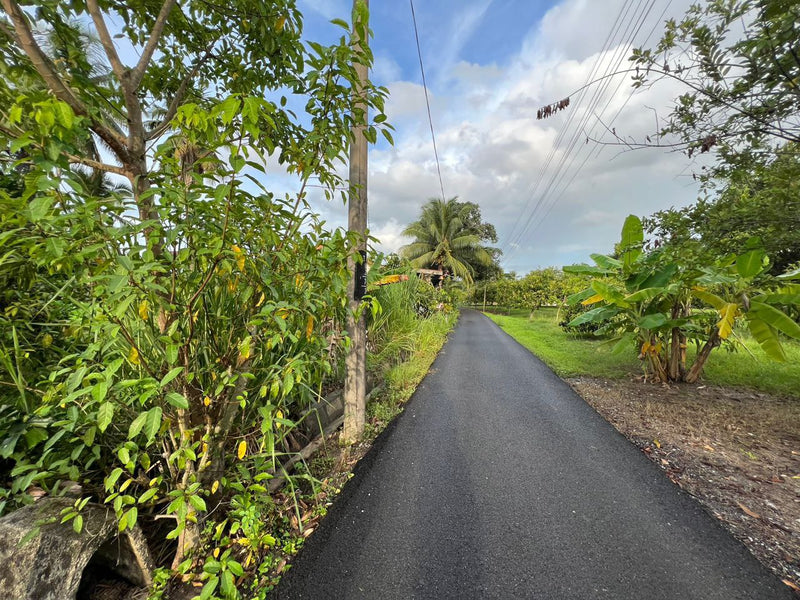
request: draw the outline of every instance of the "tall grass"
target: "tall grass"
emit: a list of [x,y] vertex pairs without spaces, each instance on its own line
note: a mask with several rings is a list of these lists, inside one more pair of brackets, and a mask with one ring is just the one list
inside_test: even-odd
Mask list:
[[368,329],[370,352],[368,362],[369,368],[375,368],[380,365],[391,366],[406,359],[415,350],[417,338],[420,334],[421,322],[416,311],[418,289],[421,283],[417,277],[411,276],[408,280],[380,287],[373,294],[381,308],[380,313],[370,321]]

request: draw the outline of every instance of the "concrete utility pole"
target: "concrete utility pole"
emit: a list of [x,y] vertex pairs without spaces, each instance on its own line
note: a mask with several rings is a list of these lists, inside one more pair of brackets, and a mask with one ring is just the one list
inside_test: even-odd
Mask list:
[[[348,288],[349,309],[347,319],[347,330],[351,343],[346,356],[346,373],[344,391],[344,420],[342,442],[353,443],[360,439],[364,431],[366,392],[366,330],[365,315],[355,320],[354,315],[365,292],[366,282],[367,185],[368,181],[367,141],[364,135],[368,119],[364,85],[368,77],[366,65],[356,63],[355,67],[361,86],[354,86],[353,93],[356,99],[356,122],[353,126],[350,153],[349,182],[348,230],[361,236],[358,245],[348,258],[348,268],[352,275]],[[369,7],[369,0],[353,0],[354,19],[359,3]],[[364,39],[362,44],[368,44],[368,39]],[[356,43],[356,50],[362,46]],[[355,260],[360,253],[360,261]]]

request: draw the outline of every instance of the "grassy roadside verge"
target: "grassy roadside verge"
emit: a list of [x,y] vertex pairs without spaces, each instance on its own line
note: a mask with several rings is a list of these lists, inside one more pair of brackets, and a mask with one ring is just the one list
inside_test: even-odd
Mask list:
[[339,432],[334,433],[310,459],[297,467],[299,477],[293,478],[303,486],[297,504],[289,494],[282,496],[280,527],[272,534],[281,543],[269,559],[268,587],[259,591],[267,592],[277,585],[283,572],[290,567],[289,562],[300,550],[304,542],[314,531],[344,485],[350,479],[354,466],[370,449],[375,439],[403,410],[406,403],[427,373],[457,321],[458,312],[440,313],[418,321],[418,326],[412,331],[405,334],[403,360],[396,356],[387,362],[373,366],[380,374],[380,382],[367,405],[367,420],[364,437],[360,443],[347,447],[339,445]]
[[[538,356],[561,377],[586,376],[618,379],[641,373],[641,366],[633,350],[617,355],[611,354],[611,346],[602,340],[569,335],[558,326],[555,309],[540,309],[529,319],[527,313],[517,311],[509,315],[486,314],[520,343]],[[800,344],[788,341],[784,345],[788,358],[787,363],[778,363],[769,359],[752,339],[742,331],[739,335],[743,346],[735,352],[729,352],[722,348],[714,350],[704,372],[703,383],[723,386],[742,387],[780,395],[797,397],[800,393]],[[695,348],[689,347],[689,361],[693,359]]]

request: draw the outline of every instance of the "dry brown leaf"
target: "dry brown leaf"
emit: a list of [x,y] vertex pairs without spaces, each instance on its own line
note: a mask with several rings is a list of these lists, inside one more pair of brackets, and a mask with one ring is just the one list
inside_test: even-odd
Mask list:
[[796,591],[800,592],[800,587],[796,584],[789,580],[783,578],[782,582],[789,587]]
[[742,510],[744,512],[748,515],[754,518],[759,519],[761,518],[760,515],[752,511],[745,506],[739,502],[737,502],[737,504]]
[[715,452],[715,449],[711,446],[707,444],[703,446],[704,448],[705,449],[710,452]]

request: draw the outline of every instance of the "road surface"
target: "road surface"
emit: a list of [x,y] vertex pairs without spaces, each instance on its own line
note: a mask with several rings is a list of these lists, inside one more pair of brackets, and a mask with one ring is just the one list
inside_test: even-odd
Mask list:
[[493,598],[685,600],[793,598],[788,589],[630,443],[618,433],[540,361],[477,311],[463,311],[457,328],[402,415],[380,436],[276,590],[277,599],[444,599]]

